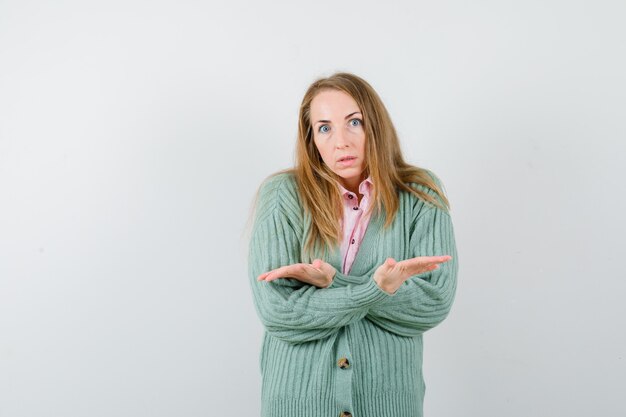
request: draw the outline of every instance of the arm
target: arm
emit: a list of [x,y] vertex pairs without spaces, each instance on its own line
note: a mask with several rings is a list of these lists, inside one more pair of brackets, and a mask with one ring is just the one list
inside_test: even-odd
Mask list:
[[300,286],[279,284],[273,282],[257,281],[257,276],[264,272],[286,265],[300,262],[300,243],[294,226],[298,221],[294,213],[298,213],[298,209],[290,195],[290,191],[282,179],[274,179],[264,186],[260,192],[257,211],[249,248],[248,267],[250,283],[257,313],[266,330],[275,337],[293,343],[300,343],[325,338],[338,331],[341,327],[363,318],[369,307],[391,296],[380,288],[372,279],[359,284],[340,288],[319,288],[308,285]]
[[414,276],[405,281],[399,289],[387,299],[371,307],[365,318],[385,329],[398,335],[411,337],[416,336],[436,326],[447,317],[454,299],[456,289],[458,265],[458,259],[454,235],[453,224],[449,213],[433,206],[420,213],[410,237],[411,252],[412,256],[422,256],[451,255],[453,259],[440,265],[438,269]]
[[372,276],[368,276],[362,275],[364,276],[350,275],[344,274],[337,270],[335,275],[331,283],[327,288],[335,288],[345,286],[353,285],[357,285],[363,283],[367,279],[373,279],[373,272]]

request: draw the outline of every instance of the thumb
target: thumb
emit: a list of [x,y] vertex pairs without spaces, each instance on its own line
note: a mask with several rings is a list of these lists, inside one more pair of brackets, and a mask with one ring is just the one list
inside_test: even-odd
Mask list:
[[322,264],[322,260],[320,259],[316,259],[312,262],[312,266],[317,269],[321,269],[320,268]]
[[390,257],[385,260],[385,265],[389,268],[393,268],[397,262],[396,262],[394,258]]

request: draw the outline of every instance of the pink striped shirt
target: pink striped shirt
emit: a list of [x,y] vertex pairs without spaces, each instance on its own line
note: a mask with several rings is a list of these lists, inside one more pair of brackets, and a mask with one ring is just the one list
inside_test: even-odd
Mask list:
[[343,261],[342,266],[342,273],[348,274],[354,261],[371,216],[366,216],[365,213],[368,209],[370,196],[373,184],[369,176],[359,184],[359,193],[363,195],[360,205],[356,194],[346,189],[340,183],[339,185],[344,204],[344,215],[340,222],[343,232],[343,240],[340,248]]

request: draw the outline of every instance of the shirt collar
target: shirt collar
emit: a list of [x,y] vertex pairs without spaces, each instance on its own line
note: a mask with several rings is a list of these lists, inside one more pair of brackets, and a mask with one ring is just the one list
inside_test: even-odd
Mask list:
[[[367,195],[369,196],[373,183],[371,179],[371,176],[369,176],[361,182],[359,186],[359,193],[363,195]],[[343,197],[347,194],[353,194],[339,183],[340,192]]]

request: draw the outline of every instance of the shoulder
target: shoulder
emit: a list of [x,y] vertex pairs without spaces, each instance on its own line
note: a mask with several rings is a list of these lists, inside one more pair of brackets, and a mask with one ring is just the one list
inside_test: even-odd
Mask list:
[[258,202],[257,211],[260,213],[271,213],[278,210],[282,213],[300,213],[300,207],[295,174],[292,172],[279,172],[269,176],[263,180],[259,188],[258,195]]
[[[413,182],[409,182],[405,184],[414,190],[418,190],[423,192],[434,197],[437,197],[437,194],[435,190],[425,184]],[[439,177],[432,171],[424,168],[421,169],[427,174],[431,181],[435,183],[439,189],[443,191],[443,184]],[[416,199],[418,198],[415,194],[407,192],[403,190],[405,193],[413,195]]]
[[297,186],[295,176],[295,174],[288,172],[278,172],[280,173],[273,174],[263,180],[259,188],[259,196],[262,200],[266,201],[282,202],[286,200],[288,201],[297,199]]
[[295,190],[296,183],[295,174],[291,172],[281,172],[276,173],[272,174],[263,180],[260,187],[260,191],[264,193],[278,193],[283,192],[287,190],[293,189]]
[[[425,210],[432,209],[441,210],[430,202],[419,196],[418,194],[404,190],[400,193],[404,193],[411,202],[415,212],[419,213]],[[443,205],[443,201],[438,193],[430,186],[424,183],[409,182],[405,184],[413,190],[423,193],[437,200]],[[443,182],[433,171],[423,168],[422,169],[430,182],[434,183],[441,193],[445,193]]]

